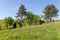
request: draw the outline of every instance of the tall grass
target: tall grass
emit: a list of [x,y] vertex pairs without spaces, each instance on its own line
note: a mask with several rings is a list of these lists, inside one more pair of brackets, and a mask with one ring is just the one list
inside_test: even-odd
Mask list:
[[33,26],[23,28],[19,28],[10,30],[4,30],[0,31],[0,40],[60,40],[60,30],[59,32],[60,28],[60,22],[59,21],[57,22],[50,23],[46,24],[48,23],[45,24]]

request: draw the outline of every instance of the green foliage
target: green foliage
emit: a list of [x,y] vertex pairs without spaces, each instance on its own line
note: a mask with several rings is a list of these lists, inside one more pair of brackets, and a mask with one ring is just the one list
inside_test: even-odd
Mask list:
[[25,17],[23,24],[23,26],[28,26],[29,24],[29,20],[26,18]]
[[8,24],[11,25],[12,25],[12,24],[14,20],[15,19],[13,19],[10,17],[8,17],[7,20],[8,20]]
[[26,15],[26,10],[24,5],[21,5],[19,8],[18,12],[16,17],[20,20],[18,23],[18,24],[21,28],[23,26],[23,22],[21,21],[23,21],[23,17],[27,16]]
[[[35,25],[39,24],[41,19],[40,16],[33,14],[32,13],[28,11],[26,16],[25,21],[27,22],[27,24],[31,25]],[[26,20],[27,20],[28,21],[26,21]]]
[[40,24],[40,20],[41,20],[40,16],[33,14],[32,13],[32,12],[27,11],[27,13],[24,5],[23,6],[22,4],[19,8],[19,10],[16,17],[17,17],[17,24],[20,26],[24,26],[31,25],[35,25]]
[[56,17],[58,12],[58,9],[53,5],[47,5],[44,10],[43,13],[45,14],[44,18],[45,16],[46,21],[52,21],[52,17]]
[[13,24],[13,28],[16,28],[16,24],[17,25],[15,21]]
[[31,25],[32,25],[32,22],[34,17],[32,13],[31,12],[27,12],[26,19],[28,20],[28,24]]
[[[0,31],[0,40],[60,40],[60,21],[57,22],[54,22],[54,23],[48,23],[49,24],[37,25],[37,26],[33,26],[31,27],[31,26],[25,28],[12,29],[12,30],[2,30],[2,31]],[[54,23],[55,23],[55,24]],[[29,28],[30,27],[30,28]]]
[[42,24],[46,22],[44,20],[40,20],[40,23],[38,24]]
[[16,17],[17,17],[22,20],[25,15],[26,15],[26,11],[24,10],[26,10],[24,5],[21,5],[19,8],[18,12]]
[[5,18],[5,23],[8,30],[8,26],[10,25],[11,26],[14,20],[15,19],[10,18],[12,17],[9,17]]
[[40,20],[41,20],[40,16],[36,15],[34,15],[33,23],[36,25],[39,24]]
[[5,18],[5,23],[8,30],[8,20],[9,19]]

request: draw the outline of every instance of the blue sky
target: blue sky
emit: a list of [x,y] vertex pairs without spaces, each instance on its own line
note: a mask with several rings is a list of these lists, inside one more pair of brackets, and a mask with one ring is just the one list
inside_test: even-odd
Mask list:
[[[43,12],[42,11],[44,8],[45,7],[49,4],[52,4],[56,6],[56,8],[60,9],[60,0],[0,0],[0,19],[2,19],[6,17],[10,16],[14,18],[15,18],[17,12],[19,7],[21,4],[25,5],[25,6],[28,12],[29,11],[30,11],[35,14],[39,15],[43,15]],[[60,16],[59,17],[56,19],[60,19]],[[58,12],[59,13],[60,13],[60,11]],[[60,14],[57,14],[59,15],[60,15]]]

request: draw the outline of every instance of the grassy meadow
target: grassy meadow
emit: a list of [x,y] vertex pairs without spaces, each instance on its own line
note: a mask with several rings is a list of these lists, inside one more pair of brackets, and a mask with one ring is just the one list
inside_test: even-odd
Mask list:
[[29,28],[29,26],[21,28],[19,28],[8,30],[0,30],[0,40],[60,40],[60,21],[56,21],[58,22],[52,22],[47,24],[47,23],[40,25],[30,26]]

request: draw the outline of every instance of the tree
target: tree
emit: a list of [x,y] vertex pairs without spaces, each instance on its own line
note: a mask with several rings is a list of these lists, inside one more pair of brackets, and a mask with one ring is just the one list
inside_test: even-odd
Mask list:
[[40,18],[40,16],[33,14],[31,14],[33,13],[28,11],[25,19],[27,20],[29,25],[35,25],[39,24]]
[[6,18],[8,19],[8,24],[11,25],[12,25],[12,24],[14,20],[15,19],[11,19],[13,18],[11,17]]
[[8,30],[8,25],[10,25],[11,26],[14,20],[15,19],[13,19],[10,17],[6,17],[5,20],[6,26]]
[[26,16],[26,10],[24,5],[21,5],[19,8],[16,18],[17,17],[22,21],[18,23],[22,28],[23,23],[22,25],[23,21],[22,23],[24,17]]
[[16,28],[16,24],[17,25],[15,21],[13,24],[13,28]]
[[38,25],[40,20],[41,20],[40,16],[36,15],[34,15],[33,24],[37,25],[37,23]]
[[31,14],[33,13],[28,11],[25,19],[27,19],[29,24],[30,25],[31,25],[34,18],[33,14]]
[[24,10],[26,10],[24,5],[21,5],[19,8],[18,12],[16,17],[18,17],[22,20],[24,19],[22,18],[26,15],[26,11]]
[[47,5],[44,9],[43,13],[46,15],[44,16],[46,20],[47,21],[51,22],[53,17],[56,17],[58,13],[58,9],[52,4],[53,5]]

